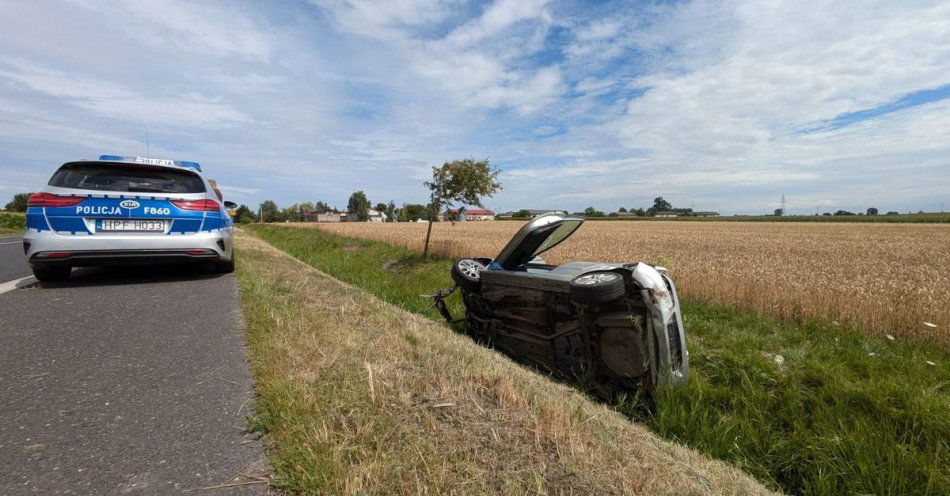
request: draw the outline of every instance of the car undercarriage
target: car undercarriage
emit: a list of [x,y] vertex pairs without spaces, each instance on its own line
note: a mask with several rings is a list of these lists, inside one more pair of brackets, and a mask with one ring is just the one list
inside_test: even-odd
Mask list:
[[688,373],[688,356],[677,297],[671,280],[653,266],[644,263],[614,264],[575,262],[556,266],[544,263],[538,256],[560,242],[576,230],[582,221],[555,214],[548,214],[527,224],[495,259],[480,258],[460,259],[453,266],[452,275],[461,292],[466,311],[466,330],[474,339],[500,349],[513,357],[539,366],[569,380],[581,382],[598,396],[609,396],[625,391],[648,390],[685,381]]

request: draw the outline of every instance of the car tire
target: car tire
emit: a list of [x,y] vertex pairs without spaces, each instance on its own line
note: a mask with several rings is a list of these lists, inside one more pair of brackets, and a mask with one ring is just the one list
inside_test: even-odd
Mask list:
[[455,261],[452,267],[451,274],[453,279],[458,286],[465,290],[474,291],[480,287],[480,272],[488,269],[484,264],[474,259],[463,258]]
[[580,276],[574,279],[570,285],[570,295],[572,300],[577,303],[584,304],[598,304],[611,302],[619,298],[625,294],[625,284],[622,275],[615,272],[591,272]]
[[231,259],[226,261],[219,261],[215,263],[215,272],[220,273],[233,273],[235,269],[235,258],[233,252]]
[[35,266],[31,268],[36,279],[43,282],[53,282],[65,280],[70,276],[71,270],[71,266],[61,265],[57,265],[53,266]]

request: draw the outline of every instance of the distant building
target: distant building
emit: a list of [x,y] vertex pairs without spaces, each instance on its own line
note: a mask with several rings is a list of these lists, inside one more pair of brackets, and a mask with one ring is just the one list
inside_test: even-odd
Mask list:
[[345,214],[338,212],[304,212],[303,217],[305,222],[340,222]]
[[696,216],[703,217],[716,217],[720,216],[720,212],[708,211],[698,211],[692,213]]
[[316,214],[317,222],[340,222],[343,220],[344,214],[337,212],[324,212]]
[[677,212],[671,211],[658,211],[654,214],[655,217],[659,217],[674,218],[678,216]]
[[611,215],[609,216],[627,218],[634,217],[638,217],[636,213],[634,212],[614,212],[610,214]]
[[[386,221],[387,217],[385,213],[374,209],[368,209],[367,212],[368,217],[366,222],[381,223]],[[358,214],[354,212],[350,212],[345,215],[345,222],[360,222]]]
[[475,208],[467,208],[462,211],[462,215],[459,216],[459,208],[449,208],[443,213],[442,218],[443,221],[449,220],[457,217],[459,221],[479,221],[494,220],[496,215],[493,211],[487,209]]

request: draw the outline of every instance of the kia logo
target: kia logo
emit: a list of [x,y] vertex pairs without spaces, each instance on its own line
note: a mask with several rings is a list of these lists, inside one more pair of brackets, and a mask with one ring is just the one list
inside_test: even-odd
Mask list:
[[139,207],[140,205],[137,201],[133,200],[125,200],[120,203],[121,208],[122,207],[128,209],[134,209]]

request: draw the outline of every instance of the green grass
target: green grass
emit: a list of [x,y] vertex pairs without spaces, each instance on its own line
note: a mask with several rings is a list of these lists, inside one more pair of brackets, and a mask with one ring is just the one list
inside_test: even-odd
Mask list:
[[22,233],[25,229],[25,215],[21,213],[0,211],[0,234],[7,234]]
[[[780,216],[730,216],[708,217],[676,217],[672,218],[666,217],[590,217],[586,220],[599,221],[676,221],[699,222],[820,222],[901,223],[950,223],[950,212],[932,212],[930,213],[906,214],[869,216],[865,215],[837,216],[794,215]],[[514,217],[497,220],[516,220],[520,221],[531,220],[528,218]]]
[[[946,463],[950,437],[950,354],[926,342],[906,342],[872,338],[822,321],[786,324],[724,306],[698,302],[683,302],[692,370],[688,386],[660,393],[653,401],[625,401],[616,407],[664,437],[684,443],[705,454],[734,463],[767,484],[794,494],[950,494],[950,464]],[[412,311],[424,309],[429,302],[418,296],[451,285],[448,260],[422,261],[418,255],[406,249],[377,242],[339,237],[317,230],[255,225],[246,229],[284,251],[348,283],[360,286],[381,298]],[[461,303],[454,297],[450,306],[456,316],[461,315]]]

